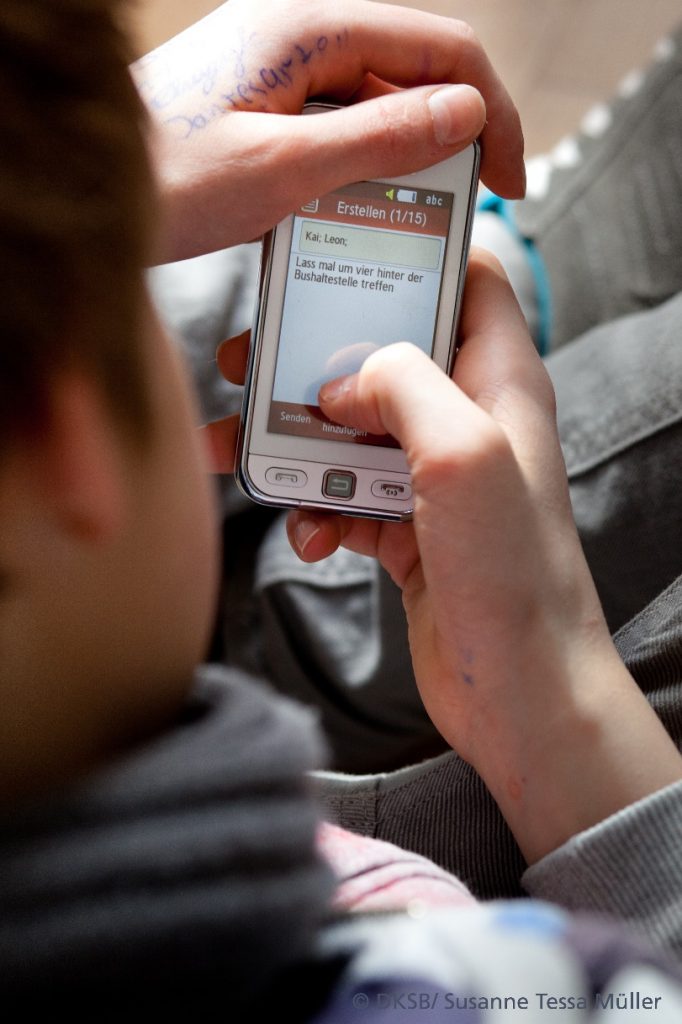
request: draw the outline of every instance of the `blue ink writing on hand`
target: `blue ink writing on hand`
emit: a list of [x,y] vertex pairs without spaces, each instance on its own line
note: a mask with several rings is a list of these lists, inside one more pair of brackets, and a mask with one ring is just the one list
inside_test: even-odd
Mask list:
[[311,58],[313,54],[313,50],[306,51],[300,44],[296,44],[296,49],[299,53],[301,57],[301,63],[305,65]]
[[237,92],[239,96],[245,103],[249,104],[253,104],[254,101],[248,96],[247,92],[247,88],[240,82],[237,86]]
[[[318,36],[314,42],[307,46],[300,42],[278,63],[249,71],[248,47],[256,36],[252,34],[242,38],[238,47],[220,53],[217,58],[201,67],[185,79],[173,79],[170,74],[172,64],[168,64],[168,78],[154,86],[153,81],[145,80],[141,88],[149,94],[150,106],[160,112],[182,97],[197,90],[206,98],[217,92],[217,85],[224,71],[229,68],[231,80],[220,82],[223,91],[218,92],[217,98],[220,102],[191,113],[179,113],[166,119],[165,124],[175,124],[184,138],[207,127],[215,118],[232,110],[239,110],[245,108],[268,110],[262,99],[275,91],[287,90],[295,84],[298,68],[308,65],[311,60],[323,57],[329,47],[330,39],[325,35]],[[348,28],[334,36],[338,49],[347,45],[349,37]],[[254,97],[261,97],[258,103]]]
[[290,84],[293,83],[293,79],[291,75],[288,70],[291,66],[293,62],[293,58],[289,58],[280,65],[279,70],[282,75],[287,79]]
[[277,72],[274,68],[261,68],[259,74],[260,79],[267,88],[272,90],[285,84],[279,76]]

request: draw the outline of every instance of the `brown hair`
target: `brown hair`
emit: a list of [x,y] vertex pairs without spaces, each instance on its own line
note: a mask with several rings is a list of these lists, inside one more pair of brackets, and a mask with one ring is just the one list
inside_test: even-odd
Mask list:
[[145,120],[142,105],[128,73],[129,45],[120,24],[121,0],[0,0],[0,453],[17,430],[39,418],[53,370],[75,363],[96,376],[115,409],[139,432],[146,419],[145,389],[138,343],[143,270],[148,254],[154,192],[145,144]]

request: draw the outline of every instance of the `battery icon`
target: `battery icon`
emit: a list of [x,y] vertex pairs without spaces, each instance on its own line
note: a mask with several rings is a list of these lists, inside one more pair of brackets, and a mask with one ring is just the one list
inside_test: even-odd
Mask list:
[[417,192],[413,190],[402,189],[398,189],[396,195],[397,201],[407,203],[417,203]]

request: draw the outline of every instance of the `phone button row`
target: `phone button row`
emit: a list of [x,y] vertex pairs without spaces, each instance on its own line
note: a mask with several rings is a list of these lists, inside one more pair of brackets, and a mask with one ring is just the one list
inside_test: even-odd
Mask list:
[[412,494],[412,489],[408,484],[398,481],[375,480],[371,488],[372,494],[376,497],[393,499],[402,501],[410,498]]
[[271,484],[286,487],[299,488],[305,486],[308,480],[306,473],[299,469],[284,467],[270,467],[265,474],[266,481]]

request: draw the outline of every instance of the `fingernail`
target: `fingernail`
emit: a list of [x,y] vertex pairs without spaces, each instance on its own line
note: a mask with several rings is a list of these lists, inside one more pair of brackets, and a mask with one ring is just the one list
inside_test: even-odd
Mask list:
[[344,395],[349,394],[355,384],[357,374],[349,374],[335,379],[322,385],[319,392],[319,398],[324,402],[332,402]]
[[463,104],[466,103],[470,106],[476,105],[483,122],[485,116],[481,109],[483,102],[479,92],[466,84],[444,86],[432,93],[428,98],[428,103],[432,117],[436,141],[441,145],[452,145],[471,138],[471,130],[472,116],[463,116]]
[[319,532],[319,527],[314,520],[308,519],[301,519],[296,525],[294,529],[294,541],[299,554],[303,555],[307,546]]

